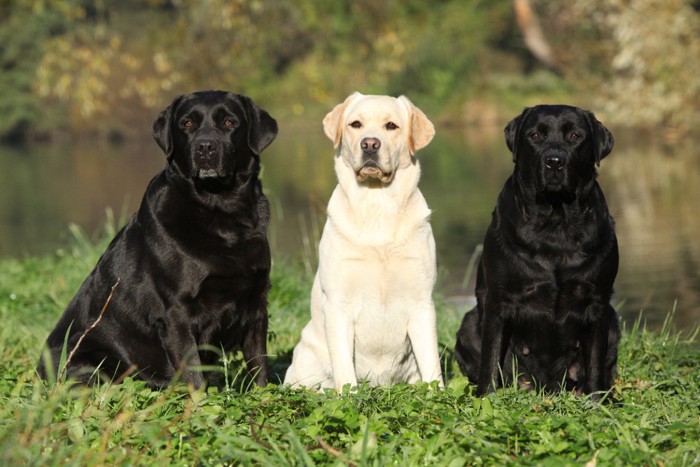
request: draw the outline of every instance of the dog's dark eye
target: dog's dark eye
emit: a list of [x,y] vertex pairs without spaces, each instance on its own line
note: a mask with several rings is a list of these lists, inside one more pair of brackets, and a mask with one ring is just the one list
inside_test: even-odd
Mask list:
[[186,118],[181,121],[181,126],[184,128],[190,128],[194,127],[194,123],[191,119],[187,118]]
[[540,141],[543,139],[545,139],[545,136],[537,132],[534,132],[530,134],[530,139],[533,141]]
[[582,135],[580,133],[573,131],[569,134],[569,139],[572,141],[577,141],[581,139],[582,137]]
[[399,128],[396,124],[392,122],[388,122],[387,124],[386,122],[385,128],[388,130],[395,130]]
[[233,128],[236,126],[236,122],[235,119],[231,118],[226,118],[224,121],[224,125],[228,128]]
[[353,121],[349,126],[356,129],[362,128],[362,123],[359,121]]

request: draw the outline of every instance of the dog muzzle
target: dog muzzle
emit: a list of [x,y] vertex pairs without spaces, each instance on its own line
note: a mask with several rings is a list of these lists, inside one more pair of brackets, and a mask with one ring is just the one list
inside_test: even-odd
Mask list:
[[216,139],[212,138],[199,138],[193,142],[191,149],[192,156],[192,173],[193,177],[201,179],[209,179],[222,178],[228,175],[227,171],[224,166],[224,149],[222,143]]
[[356,173],[356,177],[358,182],[363,182],[368,179],[373,179],[378,180],[386,184],[390,182],[393,178],[393,172],[384,172],[377,163],[371,160],[367,160],[363,165]]

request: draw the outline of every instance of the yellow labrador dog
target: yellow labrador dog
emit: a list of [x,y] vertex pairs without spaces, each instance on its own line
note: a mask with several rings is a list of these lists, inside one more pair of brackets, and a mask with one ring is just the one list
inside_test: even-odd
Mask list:
[[311,292],[311,320],[303,331],[284,381],[295,386],[335,388],[340,392],[345,385],[355,386],[363,380],[375,385],[436,380],[443,386],[437,342],[435,311],[432,292],[436,277],[435,243],[429,221],[431,212],[417,186],[421,170],[414,154],[429,143],[434,135],[434,127],[427,117],[404,96],[398,98],[354,93],[330,112],[323,120],[325,134],[335,143],[335,170],[339,181],[329,201],[326,221],[319,247],[319,266]]

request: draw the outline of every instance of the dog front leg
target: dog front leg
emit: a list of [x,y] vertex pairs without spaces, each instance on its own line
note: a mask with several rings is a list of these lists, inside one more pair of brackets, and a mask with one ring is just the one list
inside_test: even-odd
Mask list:
[[432,302],[424,308],[425,312],[419,312],[417,316],[409,323],[408,333],[412,348],[415,356],[422,381],[427,382],[438,381],[439,387],[444,388],[444,384],[441,372],[437,338],[436,319],[434,304]]
[[250,327],[244,338],[242,345],[242,352],[250,375],[258,386],[264,386],[268,383],[269,372],[266,341],[267,337],[268,322],[267,311],[258,315],[260,316]]
[[605,313],[606,309],[599,305],[592,305],[601,309],[600,313],[595,313],[596,318],[594,322],[590,324],[590,339],[584,339],[583,347],[587,378],[584,387],[584,394],[591,394],[594,401],[599,400],[601,396],[598,392],[611,389],[605,385],[606,377],[606,359],[608,348],[609,320]]
[[616,374],[617,364],[617,348],[621,335],[617,313],[611,305],[607,305],[608,335],[607,348],[605,360],[605,369],[604,384],[606,389],[609,389],[613,386]]
[[357,377],[355,372],[354,357],[354,330],[352,317],[349,311],[337,304],[336,305],[326,302],[323,306],[324,322],[324,326],[334,380],[337,391],[341,394],[343,387],[347,384],[353,386],[357,386]]
[[201,371],[197,368],[201,367],[201,362],[200,357],[195,339],[187,326],[175,324],[168,324],[160,320],[158,328],[158,335],[162,346],[165,351],[170,364],[176,374],[180,374],[179,380],[187,384],[191,384],[196,390],[204,386],[204,380]]
[[483,322],[482,335],[482,346],[481,361],[478,381],[476,395],[481,396],[494,391],[500,386],[501,370],[506,351],[510,340],[510,334],[509,327],[505,322],[501,310],[486,306],[485,309],[486,314]]

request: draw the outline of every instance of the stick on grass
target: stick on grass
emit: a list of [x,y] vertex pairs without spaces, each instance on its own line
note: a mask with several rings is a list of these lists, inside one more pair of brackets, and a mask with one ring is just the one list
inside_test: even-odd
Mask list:
[[71,351],[64,365],[59,373],[57,380],[60,382],[63,378],[72,359],[74,355],[80,346],[82,342],[88,333],[94,329],[101,320],[113,296],[114,292],[116,288],[120,282],[121,278],[117,278],[116,283],[112,286],[109,294],[96,320],[82,333],[75,346]]

